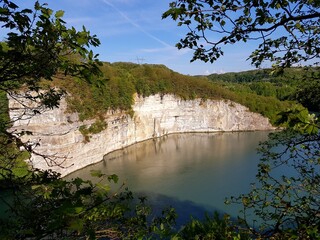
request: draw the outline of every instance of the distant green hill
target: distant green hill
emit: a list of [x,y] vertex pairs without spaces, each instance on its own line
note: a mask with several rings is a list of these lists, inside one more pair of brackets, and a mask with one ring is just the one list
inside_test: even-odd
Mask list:
[[282,74],[272,74],[272,69],[253,70],[236,73],[214,74],[208,76],[209,80],[227,88],[235,92],[242,93],[254,93],[263,96],[270,97],[274,97],[280,100],[296,100],[311,111],[320,112],[320,68],[318,67],[309,68],[303,67],[295,68],[285,69]]
[[295,84],[304,79],[308,76],[313,73],[319,72],[320,68],[315,67],[311,68],[299,67],[291,68],[284,69],[282,73],[272,73],[273,69],[265,69],[253,70],[238,72],[232,72],[221,74],[212,74],[207,77],[212,81],[221,81],[239,83],[245,83],[261,81],[267,82],[266,81],[275,83],[276,82],[282,82],[288,84]]
[[277,75],[275,76],[271,75],[271,69],[263,69],[261,70],[254,70],[236,73],[214,74],[207,76],[209,80],[216,83],[228,88],[229,89],[236,92],[242,93],[246,92],[268,97],[274,97],[280,100],[287,100],[291,99],[296,90],[297,84],[301,81],[294,78],[297,76],[301,76],[295,74],[286,72],[282,75]]

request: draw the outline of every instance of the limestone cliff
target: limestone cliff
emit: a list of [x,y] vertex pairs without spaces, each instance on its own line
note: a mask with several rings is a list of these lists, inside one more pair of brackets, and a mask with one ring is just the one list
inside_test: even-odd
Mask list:
[[[120,111],[109,111],[104,117],[107,127],[102,132],[92,135],[89,142],[84,142],[84,137],[79,130],[79,126],[92,124],[95,120],[80,122],[76,113],[68,113],[65,99],[62,100],[59,108],[45,111],[41,114],[28,118],[21,119],[14,122],[13,131],[29,130],[34,134],[22,136],[22,140],[29,143],[39,155],[32,155],[30,162],[34,168],[47,169],[52,169],[64,175],[93,163],[101,161],[104,155],[110,152],[144,140],[172,133],[191,132],[241,131],[264,130],[274,129],[267,119],[259,114],[250,112],[247,108],[239,104],[226,100],[209,100],[205,101],[200,99],[186,101],[172,95],[154,95],[144,98],[135,96],[135,102],[133,106],[134,113],[132,117]],[[9,98],[10,118],[15,121],[25,110],[20,104]]]

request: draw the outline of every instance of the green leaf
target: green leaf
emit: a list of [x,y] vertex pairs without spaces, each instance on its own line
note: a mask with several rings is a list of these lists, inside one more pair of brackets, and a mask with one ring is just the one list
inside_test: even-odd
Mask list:
[[80,219],[75,219],[71,221],[69,226],[70,230],[72,230],[80,232],[83,230],[84,225],[84,221]]
[[31,187],[33,191],[34,190],[41,188],[39,187],[42,187],[42,185],[41,185],[34,185]]
[[82,212],[83,212],[84,208],[82,207],[75,207],[74,210],[76,214],[78,214]]
[[80,187],[84,182],[84,180],[80,178],[77,178],[73,180],[73,183],[78,187]]
[[91,170],[90,173],[92,177],[98,177],[99,178],[105,175],[106,174],[102,174],[101,170]]
[[113,175],[108,176],[108,180],[111,182],[112,181],[115,183],[117,183],[119,179],[119,177],[115,174],[111,174]]
[[13,8],[14,9],[18,8],[18,6],[12,2],[9,2],[8,5],[9,8]]
[[64,15],[64,11],[60,10],[56,12],[55,15],[56,18],[62,18]]
[[106,184],[102,184],[99,183],[95,185],[106,192],[108,192],[112,189],[111,188],[110,186]]

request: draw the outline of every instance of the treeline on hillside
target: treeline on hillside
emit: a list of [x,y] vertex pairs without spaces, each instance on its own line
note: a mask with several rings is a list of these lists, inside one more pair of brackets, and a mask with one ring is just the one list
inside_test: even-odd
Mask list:
[[208,99],[228,99],[237,102],[246,106],[253,112],[258,112],[270,118],[271,122],[275,123],[277,118],[277,113],[290,107],[293,103],[288,101],[284,102],[272,96],[260,96],[251,91],[232,91],[229,86],[210,81],[205,77],[195,77],[183,75],[173,71],[162,65],[139,64],[119,62],[120,63],[104,63],[101,69],[103,73],[103,78],[92,80],[90,83],[75,79],[66,79],[62,77],[58,77],[52,82],[47,82],[43,83],[44,87],[52,84],[61,88],[71,94],[68,99],[70,110],[78,112],[81,120],[95,118],[103,115],[108,109],[121,109],[130,112],[133,101],[134,92],[145,97],[156,93],[163,94],[174,94],[184,99],[193,99],[197,98]]
[[272,69],[266,69],[246,71],[237,73],[213,74],[207,77],[209,80],[219,84],[233,91],[241,93],[254,93],[263,96],[270,97],[274,97],[280,100],[294,100],[299,102],[311,111],[320,112],[320,93],[320,80],[319,82],[320,71],[320,67],[297,67],[295,68],[291,68],[285,69],[281,74],[272,72]]
[[196,78],[176,73],[162,65],[141,65],[130,63],[104,63],[101,69],[103,73],[103,78],[93,80],[90,83],[75,79],[65,79],[57,78],[52,82],[45,82],[43,86],[47,84],[58,86],[68,92],[71,96],[68,100],[70,104],[70,110],[78,112],[81,120],[95,117],[104,113],[110,109],[120,109],[130,111],[133,103],[133,96],[135,92],[144,97],[158,93],[163,94],[174,94],[184,99],[205,98],[224,98],[231,92],[220,86],[212,84],[204,78]]

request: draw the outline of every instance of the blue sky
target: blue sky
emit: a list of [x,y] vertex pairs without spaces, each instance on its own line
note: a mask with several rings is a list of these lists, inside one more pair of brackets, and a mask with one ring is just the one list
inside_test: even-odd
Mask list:
[[[171,0],[46,0],[41,2],[46,2],[52,10],[65,10],[64,19],[68,25],[81,29],[83,25],[93,34],[97,35],[101,42],[100,46],[93,51],[100,54],[100,60],[110,62],[122,61],[127,62],[158,64],[163,64],[173,70],[181,73],[190,75],[219,73],[248,70],[253,68],[246,59],[253,49],[252,45],[245,44],[226,47],[224,56],[219,60],[212,64],[199,61],[189,63],[193,53],[189,49],[179,50],[175,48],[175,44],[184,36],[186,29],[177,26],[176,22],[169,19],[162,20],[161,15],[168,7]],[[34,1],[30,0],[16,0],[15,2],[22,7],[32,7]]]

